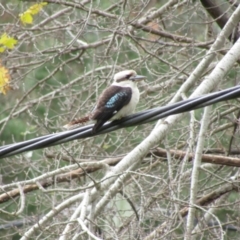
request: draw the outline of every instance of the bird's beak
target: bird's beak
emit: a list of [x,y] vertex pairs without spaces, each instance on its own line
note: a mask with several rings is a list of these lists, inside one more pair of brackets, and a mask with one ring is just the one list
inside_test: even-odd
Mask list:
[[135,75],[137,76],[133,76],[128,79],[135,81],[139,81],[146,78],[145,76],[139,75]]

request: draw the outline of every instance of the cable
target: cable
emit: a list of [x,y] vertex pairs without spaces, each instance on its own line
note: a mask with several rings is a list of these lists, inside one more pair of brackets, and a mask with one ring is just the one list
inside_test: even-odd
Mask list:
[[58,133],[54,133],[28,140],[23,142],[6,145],[0,147],[0,159],[9,156],[21,153],[27,151],[38,149],[60,144],[74,140],[84,138],[91,137],[113,131],[122,128],[144,124],[150,122],[161,119],[168,116],[189,111],[207,106],[213,104],[217,102],[228,100],[235,98],[240,97],[240,86],[237,86],[195,98],[192,98],[185,100],[169,105],[155,108],[136,113],[123,118],[119,120],[112,121],[105,124],[100,128],[98,132],[93,134],[92,131],[93,124],[78,128]]

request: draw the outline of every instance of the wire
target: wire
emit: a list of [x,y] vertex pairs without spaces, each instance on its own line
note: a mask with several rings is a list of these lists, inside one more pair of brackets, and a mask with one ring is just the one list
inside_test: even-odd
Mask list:
[[58,133],[55,133],[39,137],[22,142],[18,143],[11,144],[0,147],[0,158],[2,158],[18,154],[27,151],[34,150],[60,144],[71,141],[77,139],[85,138],[107,133],[118,129],[133,126],[135,126],[161,119],[168,116],[189,111],[207,106],[218,102],[232,99],[240,97],[240,86],[236,86],[231,88],[206,95],[200,97],[187,99],[170,105],[155,108],[136,113],[123,118],[119,120],[112,121],[105,124],[99,129],[99,131],[93,134],[92,131],[93,124],[62,132]]

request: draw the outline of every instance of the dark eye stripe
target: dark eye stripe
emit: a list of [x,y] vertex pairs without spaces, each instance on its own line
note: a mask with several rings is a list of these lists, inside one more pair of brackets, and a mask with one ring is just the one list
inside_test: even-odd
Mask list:
[[130,78],[131,76],[132,78],[132,74],[127,74],[129,75],[125,75],[127,76],[120,79],[116,80],[116,82],[120,82]]

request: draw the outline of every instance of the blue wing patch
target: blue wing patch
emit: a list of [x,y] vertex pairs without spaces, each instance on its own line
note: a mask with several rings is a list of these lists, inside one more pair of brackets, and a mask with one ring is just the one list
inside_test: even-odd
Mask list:
[[114,85],[112,85],[106,89],[101,95],[94,110],[92,117],[93,120],[97,120],[93,130],[95,131],[101,127],[104,123],[110,119],[121,109],[130,102],[132,94],[132,91],[130,87],[122,87]]
[[127,96],[127,93],[125,92],[119,92],[117,93],[108,100],[105,105],[106,108],[114,108],[114,106],[115,106],[117,102],[121,101],[122,97]]

